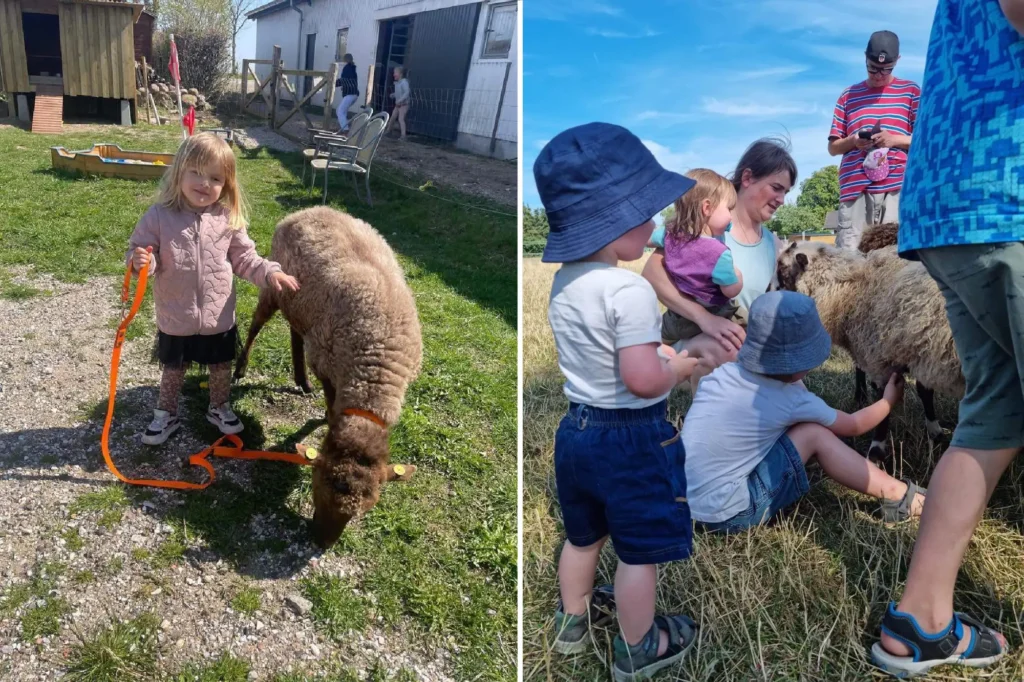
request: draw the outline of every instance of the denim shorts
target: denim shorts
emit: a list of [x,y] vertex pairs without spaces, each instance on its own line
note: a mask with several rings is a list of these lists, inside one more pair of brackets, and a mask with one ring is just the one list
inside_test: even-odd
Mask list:
[[776,442],[767,455],[749,475],[747,484],[751,502],[747,509],[726,521],[700,524],[708,531],[721,533],[736,532],[765,523],[779,512],[797,501],[809,491],[809,483],[804,464],[792,441],[784,434]]
[[692,525],[687,501],[684,462],[685,456],[680,433],[666,418],[667,402],[641,409],[603,409],[572,403],[557,431],[555,439],[555,470],[558,496],[568,541],[578,547],[586,547],[609,535],[619,558],[625,564],[646,565],[685,559],[690,555],[692,546]]
[[1012,242],[998,244],[951,246],[918,250],[917,254],[937,284],[946,301],[946,312],[966,383],[965,395],[960,404],[958,423],[951,442],[953,446],[982,450],[1024,447],[1024,351],[1020,348],[1024,335],[1024,243]]

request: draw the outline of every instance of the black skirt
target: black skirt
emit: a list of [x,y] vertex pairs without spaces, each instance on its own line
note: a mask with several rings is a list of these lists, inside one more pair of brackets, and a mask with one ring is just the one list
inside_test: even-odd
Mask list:
[[226,332],[214,335],[175,336],[158,331],[157,353],[160,363],[167,367],[177,368],[186,363],[194,363],[205,366],[230,362],[235,359],[238,348],[237,325]]

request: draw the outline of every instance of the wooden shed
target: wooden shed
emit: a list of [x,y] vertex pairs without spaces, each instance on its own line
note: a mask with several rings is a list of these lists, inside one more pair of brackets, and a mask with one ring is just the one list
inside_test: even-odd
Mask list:
[[23,120],[31,120],[33,132],[61,132],[66,102],[81,106],[81,98],[86,98],[93,109],[119,112],[121,124],[131,125],[135,109],[136,87],[133,31],[144,5],[113,0],[0,0],[0,71],[3,75],[3,88],[8,94],[8,100],[15,103],[16,115]]

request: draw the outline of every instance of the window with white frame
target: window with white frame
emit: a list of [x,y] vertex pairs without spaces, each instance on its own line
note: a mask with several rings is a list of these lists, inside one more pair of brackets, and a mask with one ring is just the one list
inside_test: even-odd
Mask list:
[[485,32],[484,42],[481,59],[508,59],[517,21],[517,3],[490,6]]
[[341,62],[347,51],[348,28],[343,28],[337,30],[337,40],[335,62]]

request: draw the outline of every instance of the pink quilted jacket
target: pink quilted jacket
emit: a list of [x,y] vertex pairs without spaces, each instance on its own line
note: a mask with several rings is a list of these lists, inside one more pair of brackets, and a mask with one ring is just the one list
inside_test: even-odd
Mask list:
[[229,226],[227,211],[218,205],[202,213],[175,211],[155,204],[143,215],[130,238],[126,261],[130,264],[135,247],[154,247],[150,267],[158,328],[166,334],[177,336],[210,335],[226,332],[235,325],[235,297],[233,273],[261,287],[266,286],[270,275],[281,270],[280,265],[258,255],[255,245],[244,229],[233,230]]

